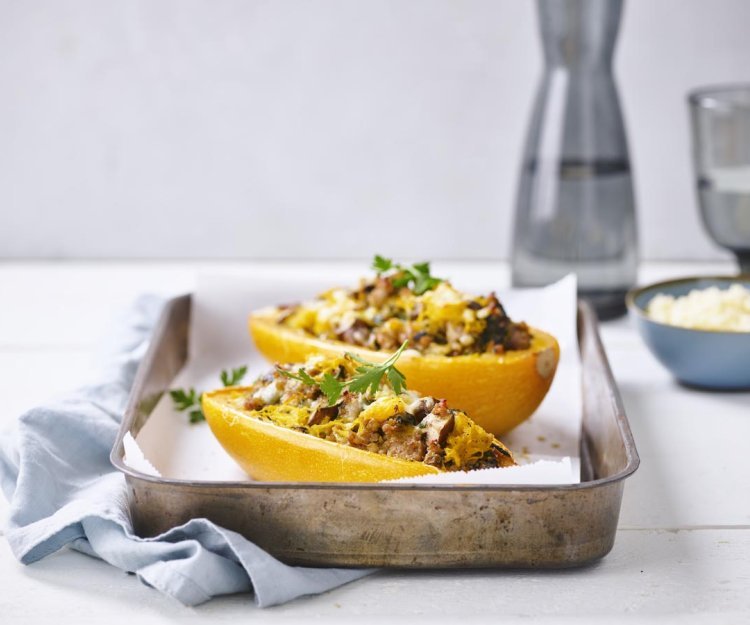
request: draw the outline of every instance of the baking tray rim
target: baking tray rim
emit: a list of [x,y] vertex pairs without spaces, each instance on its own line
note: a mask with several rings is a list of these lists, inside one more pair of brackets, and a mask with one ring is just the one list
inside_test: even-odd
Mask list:
[[163,334],[169,321],[169,310],[180,300],[191,298],[191,294],[187,293],[167,299],[150,336],[148,347],[137,368],[121,424],[110,454],[110,463],[127,477],[158,485],[195,489],[223,489],[322,490],[409,491],[484,492],[488,491],[523,492],[556,492],[581,491],[603,487],[625,480],[639,468],[640,459],[616,383],[599,334],[595,313],[589,303],[578,299],[578,314],[589,327],[591,337],[595,340],[596,348],[602,355],[603,373],[614,390],[614,397],[617,426],[623,442],[627,459],[626,466],[616,474],[606,477],[573,484],[526,484],[520,485],[486,484],[415,484],[347,482],[283,482],[190,480],[155,476],[133,469],[125,464],[123,439],[131,429],[140,401],[138,390],[144,385],[148,369],[146,364],[152,361],[160,343],[152,339]]

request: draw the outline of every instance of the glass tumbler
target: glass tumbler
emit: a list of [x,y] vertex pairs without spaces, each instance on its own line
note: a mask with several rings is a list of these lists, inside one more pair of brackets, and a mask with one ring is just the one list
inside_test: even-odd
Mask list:
[[704,225],[708,233],[715,242],[736,254],[742,273],[750,273],[750,85],[737,85],[704,88],[693,91],[688,97],[693,133],[693,155],[699,204]]

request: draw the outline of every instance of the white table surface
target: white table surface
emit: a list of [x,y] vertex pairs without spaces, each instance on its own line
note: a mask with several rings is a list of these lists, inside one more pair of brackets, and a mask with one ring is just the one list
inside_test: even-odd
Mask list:
[[[218,622],[241,619],[250,622],[444,622],[492,620],[510,622],[577,623],[627,622],[750,623],[750,393],[706,393],[679,387],[646,350],[626,318],[601,325],[602,336],[622,394],[641,459],[641,468],[627,483],[614,551],[600,562],[584,569],[548,572],[514,571],[384,571],[328,593],[260,611],[247,594],[217,599],[196,608],[187,608],[142,585],[137,579],[90,557],[65,550],[25,568],[14,559],[5,541],[0,539],[0,623],[105,623]],[[339,280],[356,275],[361,267],[349,264],[99,262],[95,263],[0,263],[0,430],[12,425],[18,414],[41,401],[87,381],[90,358],[98,340],[105,335],[117,311],[143,291],[173,294],[190,291],[197,271],[255,271],[273,277],[309,272]],[[727,273],[733,269],[727,264],[650,264],[642,268],[640,283],[672,276]],[[495,276],[499,286],[508,283],[507,266],[487,263],[436,264],[437,275],[451,275],[460,286],[462,277]],[[0,495],[0,515],[8,509]]]

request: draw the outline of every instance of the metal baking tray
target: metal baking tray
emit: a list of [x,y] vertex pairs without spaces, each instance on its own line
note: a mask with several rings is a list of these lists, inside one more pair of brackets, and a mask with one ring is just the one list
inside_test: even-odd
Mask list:
[[186,360],[191,301],[189,294],[169,301],[154,332],[150,347],[138,370],[129,403],[110,460],[125,476],[134,529],[140,536],[152,536],[200,516],[243,535],[288,564],[316,566],[437,568],[472,568],[487,567],[558,568],[582,565],[606,556],[614,542],[625,479],[638,468],[639,459],[619,395],[598,334],[596,318],[588,304],[578,303],[578,334],[582,361],[583,413],[581,444],[582,483],[573,485],[540,486],[422,485],[311,483],[211,482],[158,478],[135,471],[124,464],[123,436],[129,431],[135,436]]

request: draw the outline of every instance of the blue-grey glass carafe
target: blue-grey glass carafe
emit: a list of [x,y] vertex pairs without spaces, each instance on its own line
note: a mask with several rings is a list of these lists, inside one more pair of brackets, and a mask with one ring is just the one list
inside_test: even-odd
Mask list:
[[513,284],[519,286],[537,286],[547,284],[571,272],[577,274],[580,295],[593,303],[601,318],[609,318],[624,313],[624,293],[636,282],[637,262],[637,240],[634,195],[625,129],[612,69],[612,60],[622,9],[622,0],[537,0],[545,65],[542,83],[537,94],[527,138],[517,199],[512,257]]

